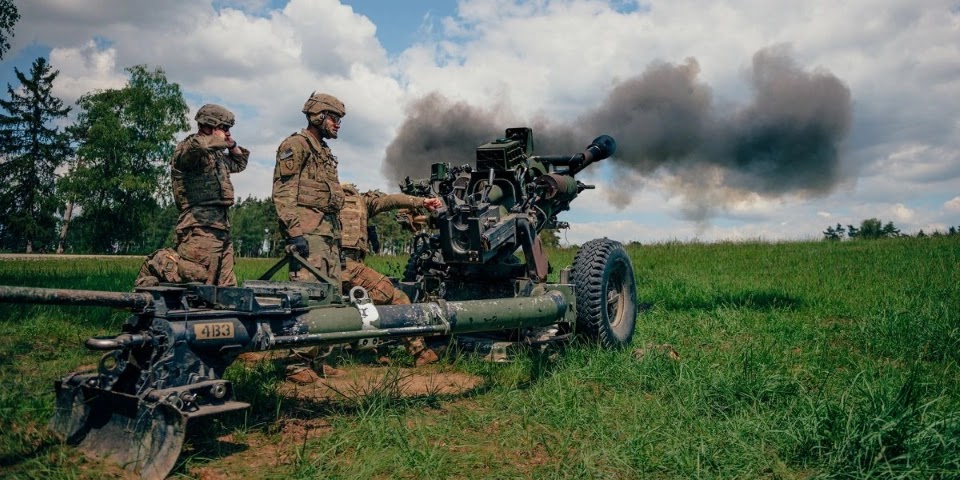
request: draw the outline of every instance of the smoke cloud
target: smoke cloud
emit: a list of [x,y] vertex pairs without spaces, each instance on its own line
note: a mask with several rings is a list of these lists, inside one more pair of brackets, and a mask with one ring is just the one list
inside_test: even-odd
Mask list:
[[502,115],[498,115],[496,109],[486,111],[462,102],[454,102],[437,93],[431,93],[414,103],[408,112],[408,116],[399,129],[396,137],[387,147],[383,173],[391,180],[398,182],[409,176],[415,180],[429,176],[430,164],[443,162],[459,165],[472,163],[476,146],[492,140],[495,132],[503,132]]
[[[395,139],[388,147],[383,172],[396,182],[409,175],[415,178],[425,177],[433,162],[470,163],[475,147],[501,134],[506,127],[529,125],[534,128],[536,151],[542,154],[579,152],[596,134],[607,133],[618,141],[618,150],[609,162],[619,169],[618,178],[663,177],[674,194],[685,202],[682,212],[687,218],[703,221],[722,208],[751,197],[818,196],[830,193],[841,181],[840,150],[850,128],[852,107],[851,92],[842,81],[826,70],[806,71],[795,63],[785,45],[758,50],[746,75],[753,95],[745,106],[722,109],[714,104],[712,89],[698,78],[700,70],[697,60],[690,57],[680,64],[653,62],[642,74],[614,85],[602,104],[586,112],[574,125],[552,124],[540,118],[525,122],[510,121],[499,109],[485,110],[432,93],[413,104]],[[613,189],[608,199],[618,207],[627,207],[637,186],[622,181],[611,183]],[[584,124],[590,126],[589,138],[581,138]]]

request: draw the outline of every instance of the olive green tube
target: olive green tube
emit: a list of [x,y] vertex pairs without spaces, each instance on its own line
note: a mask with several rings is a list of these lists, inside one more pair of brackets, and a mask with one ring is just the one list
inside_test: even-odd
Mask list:
[[353,307],[317,308],[299,316],[297,324],[286,334],[275,336],[272,342],[274,346],[287,346],[341,342],[363,338],[458,334],[552,325],[563,319],[569,307],[566,296],[558,291],[551,291],[539,296],[453,302],[440,301],[414,304],[375,306],[367,303]]

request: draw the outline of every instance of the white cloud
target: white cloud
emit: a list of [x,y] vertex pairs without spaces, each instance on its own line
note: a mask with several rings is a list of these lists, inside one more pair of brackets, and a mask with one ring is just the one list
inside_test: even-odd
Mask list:
[[[677,2],[654,0],[625,13],[600,0],[516,2],[509,0],[460,0],[456,17],[424,19],[421,41],[393,59],[376,38],[377,25],[335,0],[293,0],[274,10],[263,0],[148,2],[40,0],[22,3],[14,49],[35,42],[53,47],[50,64],[61,72],[54,92],[69,102],[90,90],[122,86],[126,79],[123,68],[138,64],[164,67],[170,80],[182,84],[192,108],[214,100],[238,112],[237,139],[254,151],[250,170],[234,177],[239,195],[269,196],[274,151],[281,140],[305,124],[299,108],[312,90],[328,91],[346,101],[348,113],[340,137],[331,146],[341,160],[341,177],[372,187],[394,189],[379,172],[384,151],[404,117],[404,106],[432,90],[476,106],[499,106],[501,119],[543,117],[567,122],[599,104],[614,83],[638,75],[654,60],[678,63],[694,56],[718,106],[738,106],[751,94],[743,73],[755,51],[774,44],[789,43],[799,66],[829,70],[851,87],[855,105],[853,129],[844,147],[842,170],[854,176],[826,198],[767,198],[724,185],[720,176],[710,189],[694,190],[666,175],[622,176],[618,184],[595,172],[597,190],[584,192],[565,216],[574,226],[568,235],[576,244],[594,235],[652,240],[791,237],[820,233],[824,222],[858,223],[862,218],[881,217],[912,225],[953,224],[926,211],[929,194],[946,199],[960,191],[960,47],[955,1],[855,0],[840,3],[821,0],[788,3],[754,0]],[[944,214],[960,211],[960,196],[943,204]],[[624,184],[633,196],[626,210],[613,205],[625,205]],[[698,198],[702,211],[689,211],[689,199]],[[580,125],[586,138],[596,134],[588,123]]]
[[117,71],[116,58],[116,50],[112,47],[100,51],[92,40],[77,48],[54,48],[50,54],[50,62],[53,68],[59,70],[60,74],[54,83],[53,93],[66,103],[71,104],[84,94],[96,90],[103,90],[113,88],[122,88],[126,83],[126,76]]
[[948,201],[944,203],[944,207],[947,211],[954,212],[960,212],[960,196],[957,196]]
[[912,222],[916,215],[916,211],[898,203],[892,207],[890,215],[899,222]]

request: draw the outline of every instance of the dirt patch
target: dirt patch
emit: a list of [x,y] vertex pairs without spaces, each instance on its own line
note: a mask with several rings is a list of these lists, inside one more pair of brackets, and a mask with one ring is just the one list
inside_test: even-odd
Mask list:
[[280,360],[289,356],[289,352],[282,350],[267,350],[269,351],[246,352],[239,355],[236,361],[248,366],[253,366],[260,362]]
[[397,397],[443,396],[464,394],[480,386],[483,382],[482,378],[472,375],[451,371],[431,370],[421,367],[416,369],[385,366],[350,365],[338,367],[344,374],[321,379],[313,384],[301,385],[291,382],[286,382],[279,388],[282,394],[293,397],[320,400],[356,399],[373,395],[387,395]]
[[[286,380],[280,387],[280,393],[289,397],[317,400],[351,400],[370,395],[387,394],[397,397],[444,396],[464,394],[480,386],[484,382],[481,377],[447,370],[441,365],[425,366],[414,368],[408,368],[385,364],[357,364],[353,365],[338,365],[337,369],[341,374],[320,379],[313,383],[305,385]],[[261,362],[284,361],[289,358],[289,353],[284,351],[246,352],[239,356],[237,361],[249,366],[255,365]]]
[[[339,365],[344,374],[335,377],[323,378],[313,384],[301,385],[286,380],[278,390],[286,397],[317,401],[355,401],[371,395],[389,395],[395,397],[419,397],[435,395],[456,395],[466,393],[482,385],[483,378],[463,373],[443,370],[443,366],[408,368],[379,365]],[[258,476],[269,469],[296,463],[301,453],[298,448],[310,440],[328,435],[332,432],[331,424],[324,416],[309,418],[283,418],[264,430],[233,433],[217,438],[217,446],[205,448],[207,456],[213,451],[220,451],[207,463],[187,467],[188,475],[199,479],[212,480]],[[257,352],[242,355],[239,360],[248,364],[285,359],[286,352]]]

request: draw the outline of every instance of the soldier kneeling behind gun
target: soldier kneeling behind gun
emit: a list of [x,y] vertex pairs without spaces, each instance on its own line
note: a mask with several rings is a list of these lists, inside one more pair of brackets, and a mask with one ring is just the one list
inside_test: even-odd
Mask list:
[[[377,191],[371,191],[361,194],[355,185],[343,184],[345,203],[340,213],[342,228],[342,244],[341,249],[345,262],[341,274],[341,279],[344,293],[356,286],[364,287],[374,305],[398,305],[411,303],[407,295],[395,287],[391,279],[363,263],[370,248],[368,234],[368,219],[380,213],[399,208],[426,208],[433,211],[442,205],[441,200],[436,198],[425,198],[402,194],[387,194]],[[414,357],[417,366],[433,363],[438,360],[436,353],[429,349],[421,337],[409,337],[404,339],[407,352]]]
[[[354,184],[342,184],[344,195],[344,205],[340,212],[342,242],[341,250],[344,261],[341,271],[342,290],[347,293],[355,286],[363,287],[375,305],[398,305],[411,303],[407,295],[395,287],[389,277],[364,264],[364,260],[370,249],[368,219],[379,213],[399,208],[424,208],[434,210],[442,205],[441,199],[425,198],[401,194],[387,194],[377,191],[371,191],[361,194]],[[307,384],[317,380],[307,367],[312,364],[315,371],[325,376],[335,376],[341,372],[322,360],[331,350],[322,352],[317,347],[305,350],[293,350],[293,358],[297,363],[289,367],[288,378],[297,383]],[[416,367],[439,361],[437,354],[427,347],[422,337],[403,338],[406,350],[414,359]]]

